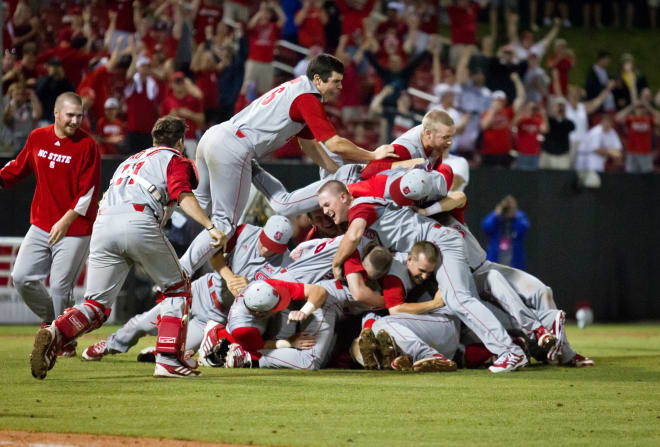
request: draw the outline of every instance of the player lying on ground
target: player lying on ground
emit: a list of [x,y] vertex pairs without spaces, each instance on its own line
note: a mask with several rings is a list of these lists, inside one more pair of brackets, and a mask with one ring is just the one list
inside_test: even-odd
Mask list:
[[32,376],[43,380],[55,363],[57,350],[84,334],[100,327],[106,320],[132,264],[139,263],[152,280],[160,289],[161,300],[154,377],[189,377],[198,374],[184,358],[184,351],[188,311],[190,304],[190,283],[162,229],[171,214],[171,205],[178,203],[183,211],[206,228],[214,250],[227,244],[224,235],[216,229],[199,205],[192,191],[198,182],[194,166],[182,153],[184,146],[185,120],[166,115],[154,124],[152,132],[154,146],[130,157],[118,167],[102,202],[93,228],[88,265],[88,280],[84,303],[65,310],[51,325],[40,330],[36,335],[30,361]]
[[[291,223],[286,217],[276,215],[270,217],[263,228],[246,224],[239,226],[237,230],[227,244],[226,254],[221,250],[210,259],[214,272],[204,275],[191,284],[192,300],[185,349],[187,358],[199,349],[205,335],[210,338],[215,332],[211,330],[205,330],[207,324],[216,331],[223,329],[227,321],[227,314],[236,296],[251,281],[270,277],[282,267],[289,259],[286,246],[292,234]],[[133,317],[121,328],[107,338],[87,348],[81,357],[86,360],[99,360],[106,355],[126,352],[147,334],[156,335],[156,325],[161,305],[157,304],[151,310]],[[212,340],[204,340],[206,351],[200,353],[200,358],[204,357],[210,347],[215,344]],[[155,359],[153,354],[137,356],[141,360]]]

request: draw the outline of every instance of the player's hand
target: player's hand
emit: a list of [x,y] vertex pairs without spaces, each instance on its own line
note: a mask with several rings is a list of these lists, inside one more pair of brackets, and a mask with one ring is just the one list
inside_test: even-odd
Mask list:
[[374,159],[376,160],[383,159],[388,157],[399,158],[399,156],[395,154],[394,146],[389,144],[387,145],[383,145],[377,148],[374,152],[375,157]]
[[510,78],[514,83],[520,81],[520,77],[518,73],[517,72],[513,72],[510,74]]
[[308,333],[303,332],[298,334],[294,335],[289,341],[293,347],[297,349],[304,350],[310,349],[314,347],[316,343],[316,337]]
[[307,317],[307,316],[304,312],[300,311],[290,311],[288,317],[287,324],[289,324],[292,322],[300,322],[304,321]]
[[48,242],[50,247],[52,247],[63,238],[66,234],[70,223],[62,218],[52,226],[51,230],[49,234],[49,240]]
[[410,206],[411,209],[417,213],[423,216],[427,216],[427,213],[425,209],[422,209],[418,207],[414,206]]
[[432,302],[435,307],[433,308],[440,308],[445,306],[445,303],[442,297],[442,293],[439,289],[436,293]]
[[214,241],[209,244],[214,248],[222,247],[223,251],[227,252],[226,251],[227,238],[226,234],[214,227],[210,230],[208,230],[211,237]]
[[340,280],[340,281],[345,279],[344,276],[343,266],[339,265],[333,265],[332,268],[332,272],[335,279]]
[[236,297],[238,296],[243,289],[247,286],[249,282],[247,278],[243,276],[238,275],[234,275],[233,279],[230,279],[227,285],[231,293]]

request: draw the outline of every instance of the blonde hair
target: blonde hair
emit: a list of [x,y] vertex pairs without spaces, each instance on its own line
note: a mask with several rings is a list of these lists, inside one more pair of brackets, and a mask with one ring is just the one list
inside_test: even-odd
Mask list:
[[442,124],[446,126],[451,126],[455,125],[454,121],[448,113],[442,110],[434,109],[428,112],[427,112],[422,121],[422,126],[423,130],[429,130],[434,131],[438,130],[437,127],[438,124]]

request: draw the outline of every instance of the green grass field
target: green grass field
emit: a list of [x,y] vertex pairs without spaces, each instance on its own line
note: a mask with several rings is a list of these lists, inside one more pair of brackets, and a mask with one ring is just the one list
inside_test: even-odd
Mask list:
[[[381,373],[351,370],[300,371],[203,369],[203,377],[186,380],[158,380],[151,378],[153,366],[135,362],[136,348],[127,354],[105,357],[101,362],[87,363],[77,358],[60,360],[43,382],[31,378],[28,359],[35,327],[0,327],[0,370],[3,396],[0,402],[0,429],[106,434],[283,446],[388,445],[566,445],[660,445],[660,325],[601,325],[582,330],[570,325],[567,335],[578,352],[595,358],[596,368],[571,369],[536,365],[515,373],[492,375],[484,370],[436,374]],[[84,348],[117,328],[108,327],[82,338],[79,345]],[[141,341],[140,348],[154,341],[149,336]]]

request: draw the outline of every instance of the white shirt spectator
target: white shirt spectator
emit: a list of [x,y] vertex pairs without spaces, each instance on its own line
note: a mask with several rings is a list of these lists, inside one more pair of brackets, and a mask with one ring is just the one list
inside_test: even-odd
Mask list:
[[452,186],[452,190],[463,192],[465,189],[469,182],[469,165],[466,159],[460,156],[449,154],[444,160],[443,158],[443,163],[448,165],[452,168],[454,176],[454,183],[456,183],[456,178],[457,176],[462,178],[463,182],[460,187],[454,189]]
[[622,145],[618,135],[613,128],[605,132],[601,124],[595,126],[587,133],[578,150],[578,154],[576,168],[579,170],[590,170],[603,173],[607,157],[603,155],[596,153],[596,150],[601,149],[614,150],[621,151]]
[[534,54],[540,62],[541,61],[546,49],[544,44],[540,41],[528,48],[526,48],[518,42],[512,43],[511,46],[514,52],[514,57],[517,62],[526,61],[529,57],[530,54]]
[[578,103],[574,108],[568,100],[566,103],[566,117],[575,124],[575,129],[569,136],[572,147],[579,147],[579,143],[581,143],[589,130],[589,124],[588,115],[584,103]]

